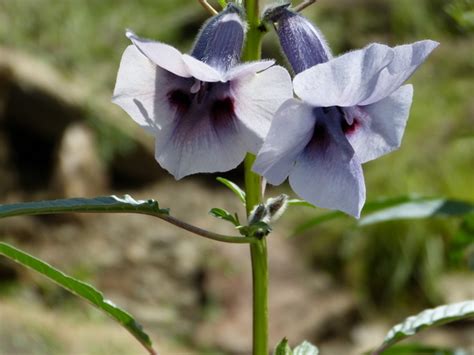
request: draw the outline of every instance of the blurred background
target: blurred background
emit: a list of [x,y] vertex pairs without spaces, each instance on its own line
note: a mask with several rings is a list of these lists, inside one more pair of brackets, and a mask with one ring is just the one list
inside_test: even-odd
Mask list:
[[[129,27],[141,36],[156,39],[188,51],[207,13],[193,0],[0,0],[0,203],[68,197],[131,193],[136,198],[154,198],[178,217],[219,232],[233,232],[228,225],[207,215],[209,208],[219,207],[245,214],[242,206],[227,189],[216,182],[214,175],[202,175],[175,182],[153,159],[153,138],[145,134],[110,100],[121,55],[128,43],[123,31]],[[474,298],[474,214],[384,222],[363,227],[347,216],[322,222],[327,211],[305,207],[292,207],[276,225],[270,239],[271,293],[270,297],[271,345],[286,335],[293,345],[307,339],[320,346],[323,354],[360,354],[380,344],[390,326],[427,307]],[[64,215],[5,219],[0,221],[0,240],[14,244],[102,290],[108,298],[127,309],[146,327],[162,354],[250,354],[251,341],[251,287],[248,249],[244,246],[226,245],[196,238],[150,217],[117,215]],[[401,149],[364,166],[369,201],[410,196],[440,197],[473,203],[474,133],[474,0],[321,0],[303,13],[316,21],[336,55],[375,41],[394,45],[430,38],[442,43],[410,80],[415,89],[412,111]],[[138,354],[143,352],[131,336],[108,318],[40,276],[0,257],[0,354]],[[474,352],[472,321],[429,331],[413,340],[446,349],[461,347]],[[281,57],[274,33],[266,36],[263,57]],[[267,189],[268,197],[281,192],[292,193],[287,186]],[[242,170],[222,175],[242,184]],[[421,352],[407,349],[404,354]]]

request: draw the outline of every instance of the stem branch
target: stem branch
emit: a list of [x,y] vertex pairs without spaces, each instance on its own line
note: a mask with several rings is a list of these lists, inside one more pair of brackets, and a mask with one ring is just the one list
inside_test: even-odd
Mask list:
[[213,8],[206,0],[198,0],[201,5],[213,16],[218,14],[218,11]]
[[255,243],[259,241],[257,238],[253,237],[229,236],[216,233],[205,230],[187,223],[168,215],[163,215],[153,215],[159,218],[180,228],[205,238],[217,241],[230,243],[241,244]]
[[318,0],[306,0],[304,1],[292,9],[296,12],[301,12],[301,11],[315,3]]

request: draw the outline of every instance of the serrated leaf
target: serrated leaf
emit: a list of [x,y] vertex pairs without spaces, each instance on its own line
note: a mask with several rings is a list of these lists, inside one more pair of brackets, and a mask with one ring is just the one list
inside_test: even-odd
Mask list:
[[212,208],[209,212],[210,215],[216,218],[222,219],[230,222],[236,226],[240,225],[237,215],[233,215],[224,209],[218,208]]
[[123,197],[114,196],[109,196],[93,198],[76,198],[29,202],[4,205],[0,205],[0,218],[23,215],[55,214],[60,213],[69,213],[73,212],[82,213],[98,213],[102,212],[113,213],[120,213],[127,212],[134,213],[151,214],[155,215],[158,214],[169,215],[169,210],[160,208],[158,202],[154,200],[136,200],[127,194]]
[[233,182],[222,177],[218,177],[215,179],[230,189],[240,199],[242,203],[246,204],[246,194],[238,185]]
[[474,301],[467,301],[440,306],[433,309],[429,309],[422,312],[417,315],[409,317],[402,323],[396,325],[389,331],[382,345],[372,354],[376,355],[381,354],[384,350],[390,347],[394,344],[406,338],[415,334],[424,329],[445,324],[450,322],[457,321],[474,317]]
[[319,351],[317,347],[313,345],[309,342],[308,341],[304,341],[303,343],[296,347],[293,351],[293,355],[318,355],[319,353]]
[[52,281],[74,294],[86,300],[117,321],[139,341],[151,354],[155,354],[149,336],[142,330],[142,326],[128,313],[117,306],[109,300],[104,298],[103,294],[88,284],[65,274],[47,263],[6,243],[0,242],[0,253],[12,260],[22,265],[38,272]]
[[392,207],[383,209],[364,217],[359,221],[359,225],[368,225],[387,221],[405,219],[419,219],[440,216],[462,216],[474,212],[474,203],[462,201],[443,199],[445,198],[439,198],[437,199],[423,199],[402,203]]
[[289,346],[287,338],[283,338],[276,347],[274,353],[274,355],[292,355],[293,353],[290,346]]

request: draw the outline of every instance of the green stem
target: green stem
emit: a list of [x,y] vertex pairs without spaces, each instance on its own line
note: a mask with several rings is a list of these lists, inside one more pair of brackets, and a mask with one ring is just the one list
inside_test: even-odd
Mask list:
[[[268,355],[268,260],[266,239],[263,238],[250,245],[252,268],[253,306],[253,355]],[[247,0],[245,4],[249,28],[247,34],[246,46],[243,55],[243,60],[248,61],[258,60],[261,56],[261,45],[263,33],[260,27],[259,6],[258,0]],[[255,160],[255,156],[248,154],[245,160],[245,175],[246,205],[247,215],[249,215],[254,206],[260,203],[262,199],[262,180],[260,176],[252,172],[251,168]]]

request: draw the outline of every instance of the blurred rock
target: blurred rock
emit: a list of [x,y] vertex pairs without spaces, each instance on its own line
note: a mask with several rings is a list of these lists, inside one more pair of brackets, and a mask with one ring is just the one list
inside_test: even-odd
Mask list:
[[[110,102],[111,88],[108,96],[95,95],[92,86],[81,78],[71,78],[66,80],[63,75],[47,64],[23,53],[0,47],[0,176],[0,194],[4,195],[17,189],[29,193],[46,192],[58,182],[57,178],[63,174],[70,174],[76,169],[82,170],[82,178],[85,178],[84,164],[96,170],[94,177],[89,176],[90,186],[86,190],[84,183],[80,188],[76,180],[63,189],[67,195],[96,190],[100,191],[104,186],[105,177],[109,174],[114,186],[125,188],[140,187],[144,184],[153,182],[163,174],[154,158],[154,147],[152,137],[148,135],[123,112]],[[79,122],[90,127],[88,134],[81,133],[73,126],[70,131],[68,127]],[[107,165],[100,167],[98,163],[99,149],[102,153],[107,150]],[[91,148],[83,145],[78,151],[73,144],[92,144]],[[97,179],[99,173],[105,174],[100,183]],[[73,151],[76,156],[65,157]],[[92,154],[92,148],[96,153]]]
[[474,300],[474,279],[472,273],[452,273],[450,274],[446,274],[441,277],[440,284],[439,288],[443,299],[446,303],[453,303],[460,302],[468,300]]
[[76,123],[68,126],[63,135],[58,150],[52,189],[56,191],[58,196],[65,197],[92,197],[106,193],[106,172],[102,161],[99,156],[96,139],[90,128],[83,123]]

